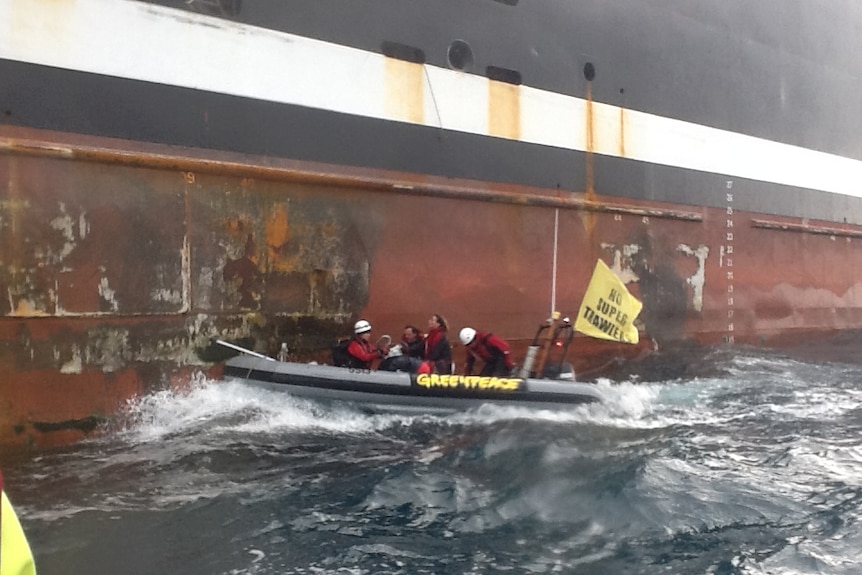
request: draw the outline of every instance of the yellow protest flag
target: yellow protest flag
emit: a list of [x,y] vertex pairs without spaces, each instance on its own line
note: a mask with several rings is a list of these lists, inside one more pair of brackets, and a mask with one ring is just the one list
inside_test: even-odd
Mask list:
[[0,575],[35,575],[35,567],[31,551],[15,512],[7,498],[5,492],[0,490],[0,526]]
[[638,331],[633,322],[642,309],[642,303],[630,294],[623,283],[600,258],[596,264],[591,280],[583,299],[574,328],[579,332],[592,337],[632,344],[638,343],[639,339]]

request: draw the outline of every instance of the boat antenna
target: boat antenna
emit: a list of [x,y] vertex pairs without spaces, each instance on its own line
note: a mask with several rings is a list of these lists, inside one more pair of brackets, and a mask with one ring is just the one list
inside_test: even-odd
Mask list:
[[554,236],[553,243],[552,266],[551,289],[550,316],[553,316],[556,311],[556,289],[557,273],[558,239],[559,217],[559,208],[555,208],[554,217]]

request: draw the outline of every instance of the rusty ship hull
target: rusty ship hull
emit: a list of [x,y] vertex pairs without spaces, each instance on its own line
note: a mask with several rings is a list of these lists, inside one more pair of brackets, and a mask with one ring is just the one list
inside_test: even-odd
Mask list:
[[626,0],[567,3],[534,0],[342,1],[32,1],[0,0],[0,286],[0,443],[50,444],[80,438],[132,397],[162,386],[182,386],[196,373],[214,374],[223,358],[210,342],[219,336],[274,355],[283,341],[298,358],[314,358],[361,316],[370,319],[379,335],[441,312],[455,329],[468,324],[503,335],[521,355],[539,322],[553,311],[575,314],[597,258],[606,261],[645,305],[639,323],[643,344],[635,347],[576,338],[570,357],[578,374],[673,346],[745,343],[780,345],[862,327],[862,100],[853,94],[862,82],[862,7],[852,1],[759,3]]

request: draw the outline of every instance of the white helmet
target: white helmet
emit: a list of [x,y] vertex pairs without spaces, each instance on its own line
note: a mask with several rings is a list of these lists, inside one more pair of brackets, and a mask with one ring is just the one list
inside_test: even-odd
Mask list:
[[476,330],[469,327],[465,327],[461,329],[459,334],[459,338],[462,344],[466,346],[470,344],[474,339],[476,334]]
[[372,331],[371,325],[368,321],[364,320],[358,320],[354,326],[354,330],[355,334],[360,334]]

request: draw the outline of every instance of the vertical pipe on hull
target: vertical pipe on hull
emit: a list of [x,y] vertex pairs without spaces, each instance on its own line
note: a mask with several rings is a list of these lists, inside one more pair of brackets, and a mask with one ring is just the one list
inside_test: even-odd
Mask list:
[[554,212],[554,233],[552,259],[551,292],[550,312],[549,317],[552,316],[556,309],[556,290],[557,272],[558,250],[559,215],[559,208],[556,208]]

